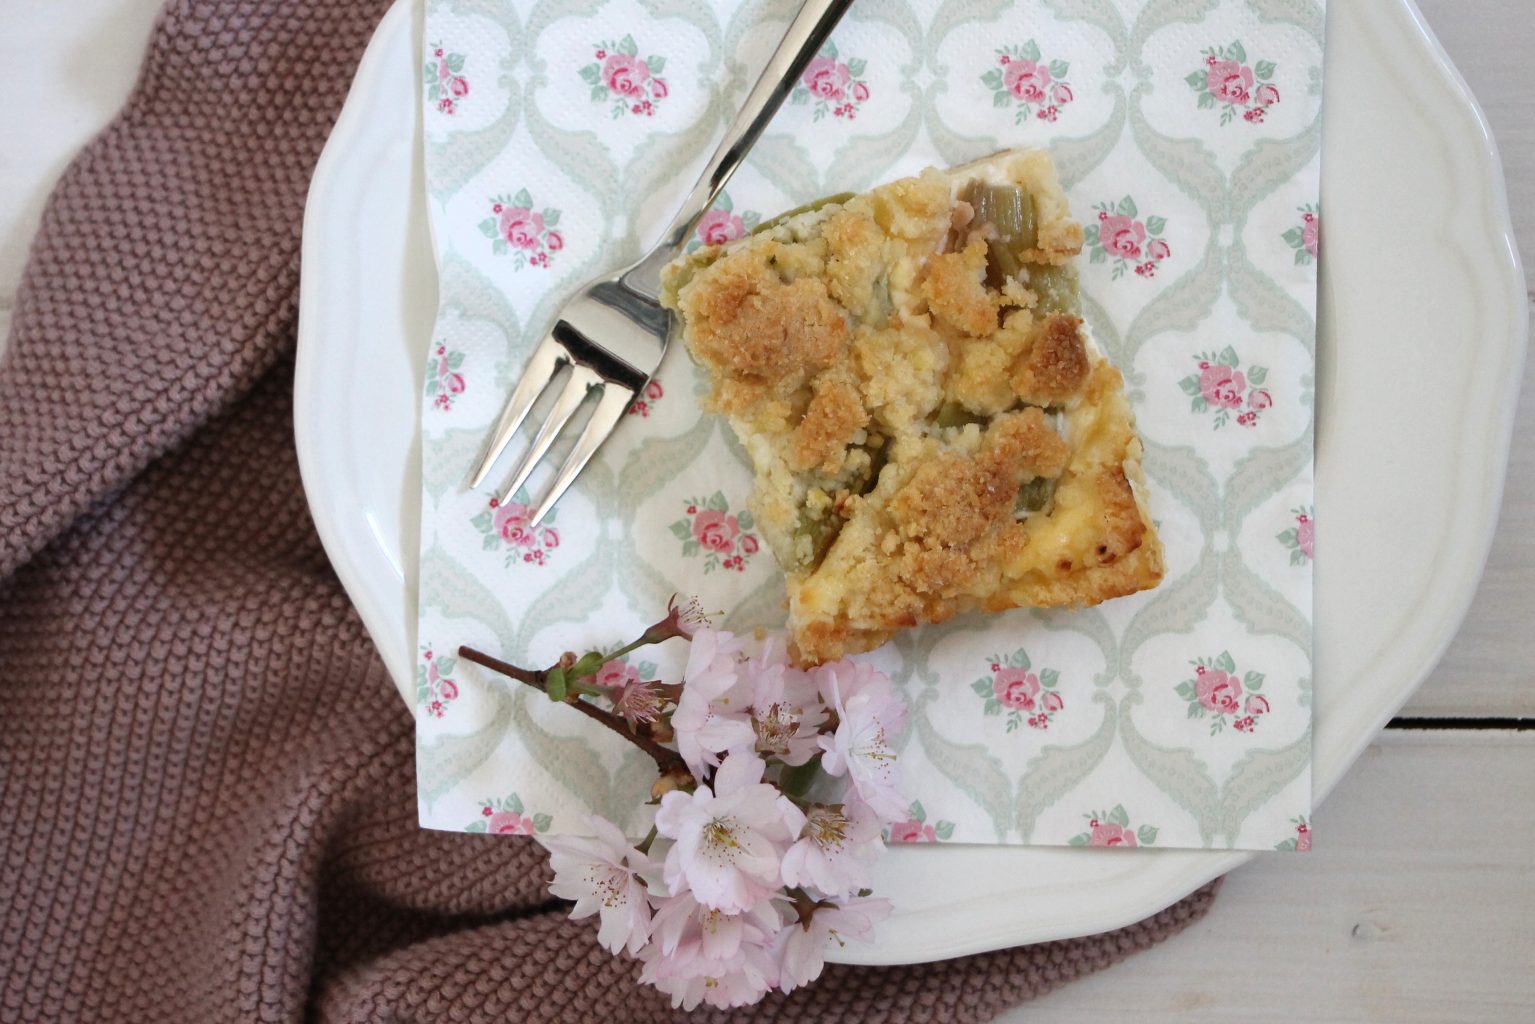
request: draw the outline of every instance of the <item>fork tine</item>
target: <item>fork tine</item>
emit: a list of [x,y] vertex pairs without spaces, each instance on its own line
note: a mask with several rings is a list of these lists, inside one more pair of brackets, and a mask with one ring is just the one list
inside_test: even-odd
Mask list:
[[563,350],[552,338],[546,336],[536,348],[522,376],[507,402],[493,430],[487,434],[470,476],[466,478],[465,490],[471,490],[481,485],[519,428],[529,411],[563,364],[569,361]]
[[591,388],[602,381],[594,371],[578,364],[572,364],[569,376],[548,415],[509,481],[497,495],[498,501],[504,502],[521,488],[556,439],[558,435],[586,398]]
[[574,447],[558,471],[552,484],[534,514],[531,525],[536,527],[557,502],[614,429],[637,393],[609,380],[603,386],[602,395]]

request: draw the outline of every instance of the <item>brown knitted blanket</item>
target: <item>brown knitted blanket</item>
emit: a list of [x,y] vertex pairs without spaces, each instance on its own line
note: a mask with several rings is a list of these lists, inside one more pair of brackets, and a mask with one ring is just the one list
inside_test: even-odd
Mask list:
[[[301,215],[310,173],[384,0],[273,4],[264,0],[172,0],[156,28],[138,85],[121,115],[67,170],[48,207],[20,293],[0,394],[0,1021],[664,1021],[678,1018],[655,992],[630,984],[634,969],[598,949],[590,922],[572,923],[544,891],[545,861],[529,840],[426,832],[416,828],[411,720],[327,563],[305,509],[291,436],[291,391]],[[829,968],[819,984],[738,1015],[751,1020],[976,1021],[1143,948],[1201,916],[1214,894],[1210,887],[1141,924],[1116,932],[908,969]]]

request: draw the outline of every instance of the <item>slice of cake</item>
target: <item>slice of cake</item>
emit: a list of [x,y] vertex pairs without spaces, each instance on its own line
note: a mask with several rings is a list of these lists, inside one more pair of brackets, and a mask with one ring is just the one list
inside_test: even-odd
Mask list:
[[1087,605],[1155,586],[1163,574],[1162,549],[1144,503],[1141,451],[1120,374],[1094,345],[1082,322],[1073,261],[1083,242],[1046,152],[1014,150],[945,172],[931,170],[855,197],[842,195],[768,223],[746,238],[684,256],[668,268],[664,302],[680,315],[686,346],[713,381],[705,408],[729,419],[757,474],[750,508],[787,576],[791,627],[799,658],[810,664],[877,647],[901,629],[946,620],[959,613],[1029,606]]

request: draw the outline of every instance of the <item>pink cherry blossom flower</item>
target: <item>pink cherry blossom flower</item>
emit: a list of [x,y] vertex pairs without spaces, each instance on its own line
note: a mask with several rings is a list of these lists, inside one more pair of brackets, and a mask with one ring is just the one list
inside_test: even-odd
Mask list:
[[823,696],[837,714],[838,726],[833,736],[818,739],[823,751],[822,768],[835,778],[846,774],[860,799],[886,823],[903,818],[911,801],[900,792],[901,778],[894,742],[905,728],[907,705],[888,678],[871,666],[846,659],[817,669],[817,681]]
[[487,825],[488,833],[495,834],[534,835],[536,830],[532,819],[511,811],[497,811],[492,814]]
[[1280,98],[1280,93],[1276,86],[1266,83],[1258,86],[1254,94],[1254,100],[1259,106],[1267,107],[1279,102]]
[[828,942],[835,942],[841,947],[850,938],[867,942],[873,939],[874,925],[890,914],[891,902],[883,898],[853,897],[828,906],[818,905],[809,920],[802,925],[795,923],[784,929],[778,945],[779,971],[778,985],[783,992],[788,993],[815,980],[823,971],[825,950]]
[[705,509],[697,514],[693,522],[694,537],[703,548],[718,552],[730,552],[734,547],[736,537],[741,533],[736,517],[714,509]]
[[890,841],[896,843],[930,843],[937,842],[937,836],[934,827],[913,819],[892,824],[890,831]]
[[660,943],[652,943],[641,950],[639,957],[643,964],[639,980],[670,996],[673,1007],[691,1011],[704,1001],[717,1008],[735,1008],[755,1003],[779,982],[779,966],[771,949],[755,944],[743,945],[735,957],[723,960],[694,959],[684,971],[674,968],[660,949]]
[[844,91],[851,79],[851,74],[847,65],[829,57],[819,56],[810,61],[802,77],[803,83],[812,94],[823,100],[840,100],[844,98]]
[[1255,80],[1253,70],[1235,61],[1225,60],[1217,60],[1209,64],[1207,75],[1207,88],[1209,92],[1225,103],[1244,106],[1249,102],[1253,85]]
[[666,958],[665,964],[657,969],[658,976],[665,978],[698,973],[693,961],[702,959],[712,967],[738,958],[745,946],[770,947],[783,924],[779,910],[773,898],[765,899],[742,913],[728,913],[700,904],[689,891],[657,900],[651,933],[654,941]]
[[1095,821],[1090,824],[1090,846],[1099,847],[1137,847],[1138,843],[1135,834],[1129,829],[1112,822]]
[[746,663],[745,671],[752,688],[751,698],[752,722],[756,737],[755,749],[760,754],[796,766],[806,763],[819,751],[818,733],[827,716],[813,680],[808,674],[790,664],[783,641],[775,637],[766,641],[760,654]]
[[726,757],[715,774],[712,786],[700,785],[691,793],[677,790],[664,794],[654,822],[659,834],[675,840],[664,862],[664,878],[670,892],[675,894],[687,890],[703,905],[729,913],[743,912],[775,893],[781,884],[780,868],[783,849],[804,827],[804,815],[775,787],[761,781],[766,765],[753,754],[738,751]]
[[1004,85],[1015,97],[1029,103],[1039,103],[1044,101],[1047,89],[1052,79],[1048,68],[1033,60],[1025,59],[1016,59],[1008,63],[1004,76]]
[[1314,549],[1315,537],[1314,520],[1307,516],[1303,516],[1298,519],[1297,532],[1297,546],[1309,558],[1314,559]]
[[1305,213],[1302,231],[1302,243],[1305,250],[1315,259],[1319,254],[1319,242],[1320,220],[1315,214]]
[[1142,245],[1145,241],[1147,236],[1144,224],[1127,216],[1111,215],[1100,218],[1100,244],[1111,253],[1125,259],[1133,259],[1139,257]]
[[745,233],[744,223],[740,217],[726,210],[714,209],[705,213],[699,222],[696,231],[698,237],[705,245],[718,245],[742,237]]
[[1035,699],[1041,690],[1038,676],[1025,670],[1016,668],[1006,668],[997,673],[993,682],[993,691],[997,700],[1007,707],[1019,710],[1032,711],[1035,707]]
[[655,722],[661,715],[666,702],[655,682],[634,680],[628,683],[612,700],[615,712],[632,724]]
[[1146,253],[1149,259],[1153,261],[1160,261],[1169,258],[1171,254],[1170,248],[1167,242],[1161,239],[1154,239],[1147,244]]
[[1219,363],[1213,363],[1201,368],[1199,383],[1201,396],[1211,405],[1217,408],[1235,409],[1241,406],[1246,386],[1245,376],[1236,368]]
[[870,883],[867,865],[878,856],[882,848],[880,823],[873,813],[855,801],[840,805],[815,804],[810,809],[798,838],[784,855],[781,875],[785,885],[812,887],[829,896],[850,895],[868,887]]
[[697,780],[704,781],[705,768],[719,765],[718,755],[728,750],[752,746],[757,741],[750,714],[750,688],[739,672],[742,641],[730,633],[708,629],[698,629],[693,635],[677,708],[671,719],[679,752]]
[[511,246],[527,250],[534,250],[541,247],[540,239],[545,227],[542,215],[523,207],[504,207],[498,215],[498,226],[500,234]]
[[635,97],[642,95],[645,91],[644,83],[650,76],[649,66],[644,61],[635,56],[621,53],[611,53],[605,58],[601,71],[602,79],[608,89],[620,96]]
[[860,103],[867,101],[870,97],[870,91],[865,82],[858,81],[853,83],[850,90],[850,94],[853,101]]
[[633,847],[613,823],[594,815],[587,819],[594,834],[592,838],[564,835],[540,837],[538,841],[550,852],[550,865],[555,877],[549,888],[554,896],[575,901],[570,917],[578,920],[598,914],[600,918],[598,941],[614,955],[627,948],[630,955],[638,952],[650,938],[651,911],[643,876],[654,872],[658,865],[648,856]]
[[1203,707],[1219,714],[1236,714],[1239,708],[1243,690],[1241,683],[1236,676],[1220,669],[1209,669],[1196,677],[1196,698]]

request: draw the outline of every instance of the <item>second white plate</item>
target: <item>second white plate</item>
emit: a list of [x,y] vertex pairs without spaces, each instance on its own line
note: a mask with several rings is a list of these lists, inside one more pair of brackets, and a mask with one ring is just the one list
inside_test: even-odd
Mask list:
[[[1316,578],[1315,799],[1321,799],[1432,667],[1458,627],[1473,594],[1496,520],[1528,327],[1498,158],[1476,104],[1409,0],[1334,4],[1329,14],[1323,179],[1326,227],[1317,367],[1317,486],[1321,549]],[[417,1],[398,0],[375,34],[314,177],[305,218],[295,423],[301,471],[322,542],[409,705],[413,692],[421,375],[435,314],[436,287],[420,172]],[[902,895],[876,946],[847,946],[833,960],[884,964],[915,962],[1100,931],[1137,921],[1248,859],[1252,854],[1169,850],[1118,851],[949,845],[893,848],[880,864],[878,888]]]

